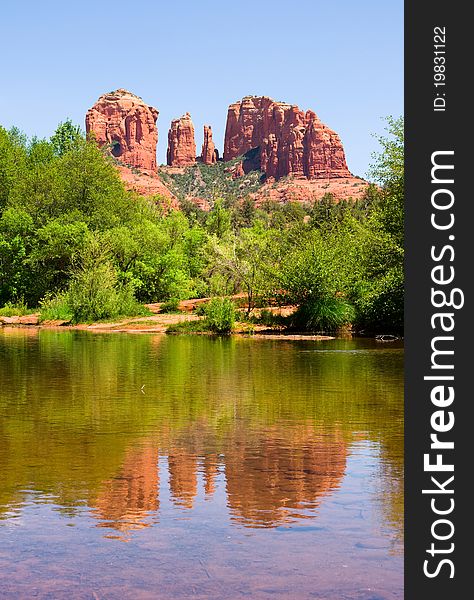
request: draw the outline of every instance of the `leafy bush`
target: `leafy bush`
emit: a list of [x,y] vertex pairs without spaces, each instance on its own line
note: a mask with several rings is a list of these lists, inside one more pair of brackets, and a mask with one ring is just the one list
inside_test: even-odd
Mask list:
[[68,302],[66,294],[58,294],[54,296],[47,295],[40,303],[40,321],[63,321],[70,322],[73,318],[73,314]]
[[359,294],[354,303],[357,311],[356,325],[360,328],[375,333],[403,333],[404,319],[404,292],[403,269],[395,268],[385,273],[383,277],[371,282],[362,282],[360,287]]
[[344,299],[327,297],[329,298],[311,299],[300,305],[294,314],[290,318],[290,324],[292,329],[304,331],[334,332],[353,321],[355,314],[354,308]]
[[226,334],[231,332],[235,321],[235,307],[232,301],[227,298],[212,298],[206,306],[205,310],[206,322],[208,323],[210,331],[220,334]]
[[42,320],[57,319],[71,320],[75,323],[84,322],[90,322],[123,316],[149,314],[148,310],[135,299],[133,284],[129,281],[124,283],[119,282],[116,270],[110,260],[108,249],[101,244],[99,239],[91,238],[88,245],[81,254],[80,262],[71,273],[69,284],[65,292],[60,292],[46,298],[42,303]]
[[118,285],[115,276],[109,265],[103,264],[92,270],[85,270],[72,279],[67,295],[68,303],[72,311],[74,322],[89,322],[122,316],[146,314],[145,308],[135,300],[131,284]]
[[79,322],[95,321],[107,318],[118,314],[117,305],[116,275],[110,265],[106,263],[98,264],[91,266],[84,266],[74,275],[70,283],[68,291],[68,301],[74,316],[74,321]]
[[179,312],[179,306],[180,300],[177,298],[170,298],[170,299],[162,303],[160,312],[165,313],[174,313]]
[[4,316],[8,317],[15,316],[23,316],[29,314],[33,312],[32,310],[28,308],[23,300],[20,300],[16,302],[7,302],[3,308],[0,308],[0,316]]

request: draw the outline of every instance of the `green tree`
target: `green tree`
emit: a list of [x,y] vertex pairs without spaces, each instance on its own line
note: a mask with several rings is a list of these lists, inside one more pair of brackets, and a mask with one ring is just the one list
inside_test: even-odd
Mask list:
[[10,193],[15,183],[24,173],[26,157],[26,146],[27,142],[26,138],[18,129],[14,128],[9,131],[0,126],[0,214],[8,202],[10,197]]
[[382,150],[374,155],[374,163],[371,168],[371,174],[381,185],[379,195],[367,220],[367,230],[365,238],[359,245],[361,274],[360,281],[353,287],[352,298],[358,310],[358,320],[360,327],[381,332],[392,331],[401,332],[403,328],[404,300],[404,274],[403,269],[404,251],[403,247],[404,233],[404,128],[403,119],[387,117],[387,136],[378,137]]
[[71,269],[84,251],[90,240],[91,235],[88,229],[87,224],[81,221],[69,221],[66,217],[54,219],[48,222],[42,227],[36,230],[33,238],[34,244],[26,263],[29,268],[36,274],[35,283],[30,292],[31,301],[35,304],[48,292],[57,292],[65,289],[71,274]]
[[60,123],[54,133],[50,140],[55,153],[58,156],[62,156],[77,146],[78,142],[84,137],[79,126],[75,126],[69,118],[64,123]]
[[207,219],[206,223],[206,227],[209,233],[216,235],[221,240],[230,229],[231,223],[231,216],[229,210],[224,208],[222,199],[220,199],[215,202],[214,206]]
[[11,301],[16,301],[22,298],[28,301],[34,274],[28,269],[27,258],[31,249],[34,228],[32,219],[25,211],[8,208],[3,213],[0,219],[0,306]]
[[217,237],[213,240],[212,248],[213,256],[211,262],[211,273],[219,273],[233,283],[234,291],[245,291],[247,298],[247,311],[248,315],[254,307],[258,296],[266,295],[274,285],[274,274],[279,255],[280,246],[278,242],[278,236],[275,232],[264,229],[261,223],[257,222],[252,228],[246,228],[235,234],[227,237],[225,241],[219,241]]

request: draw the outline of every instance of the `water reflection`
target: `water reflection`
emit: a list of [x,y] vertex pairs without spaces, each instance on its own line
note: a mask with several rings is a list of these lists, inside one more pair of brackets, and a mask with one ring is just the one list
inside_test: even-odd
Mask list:
[[[322,498],[338,487],[344,474],[347,452],[346,444],[340,431],[320,433],[308,424],[286,430],[282,426],[259,432],[259,439],[248,445],[245,431],[237,430],[225,440],[222,454],[206,454],[203,447],[199,453],[185,448],[170,447],[160,473],[159,456],[166,450],[157,443],[149,442],[127,449],[123,463],[115,476],[102,483],[99,494],[90,503],[94,517],[100,521],[99,526],[113,528],[122,533],[134,531],[151,525],[150,516],[158,517],[160,503],[159,494],[160,477],[168,480],[170,495],[177,508],[192,509],[198,494],[198,478],[207,498],[212,497],[216,488],[216,478],[220,470],[224,473],[228,508],[233,521],[249,527],[275,527],[313,516]],[[190,432],[190,437],[196,438],[196,432]]]
[[[97,498],[90,502],[94,517],[100,521],[99,526],[113,528],[122,533],[138,530],[148,526],[147,518],[158,511],[159,507],[158,489],[159,481],[159,472],[157,464],[158,450],[151,444],[143,447],[130,449],[126,453],[124,462],[116,476],[104,482]],[[121,539],[128,540],[127,536],[122,536]]]
[[169,486],[172,497],[176,504],[185,508],[192,508],[197,494],[197,465],[198,457],[194,454],[187,451],[183,448],[172,448],[168,456]]
[[311,515],[307,511],[317,509],[320,499],[338,487],[343,476],[346,462],[346,444],[340,431],[336,430],[323,433],[311,426],[305,424],[287,429],[276,426],[264,432],[259,440],[252,444],[246,443],[245,431],[238,431],[233,442],[235,450],[226,453],[225,465],[226,483],[229,507],[234,520],[248,526],[259,527],[274,527]]
[[[35,528],[30,506],[59,509],[62,520],[53,520],[50,535],[59,535],[65,548],[74,541],[64,524],[90,527],[100,535],[103,543],[113,543],[109,538],[138,543],[155,530],[161,533],[152,544],[169,543],[158,551],[170,553],[171,565],[183,560],[181,549],[173,550],[175,536],[191,532],[211,548],[219,548],[214,560],[233,565],[238,547],[220,548],[232,530],[259,537],[282,531],[295,536],[308,535],[306,543],[313,543],[320,522],[328,532],[323,551],[336,560],[351,548],[350,539],[365,539],[356,553],[367,552],[366,547],[379,548],[377,560],[387,559],[387,546],[400,555],[403,526],[403,352],[395,345],[378,346],[372,341],[339,340],[320,342],[185,337],[109,335],[4,328],[0,333],[0,525],[24,521],[31,536]],[[279,541],[260,537],[247,550],[256,562],[262,551],[274,557],[268,564],[269,573],[282,569],[285,562],[310,560],[299,552],[301,538],[285,538],[285,549],[292,548],[293,557],[276,556]],[[32,545],[19,539],[13,545],[12,561]],[[102,552],[101,542],[94,538],[90,547]],[[93,569],[87,556],[83,558],[84,567]],[[144,559],[130,555],[133,565]],[[128,549],[135,545],[118,543]]]

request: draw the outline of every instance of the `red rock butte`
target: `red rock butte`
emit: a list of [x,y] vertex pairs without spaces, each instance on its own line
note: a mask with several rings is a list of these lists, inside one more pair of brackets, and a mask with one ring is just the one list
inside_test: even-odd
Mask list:
[[245,154],[243,165],[244,170],[248,171],[259,167],[267,176],[277,179],[289,175],[310,179],[351,177],[346,162],[344,150],[339,135],[322,123],[314,112],[310,110],[304,112],[295,105],[275,101],[267,97],[248,96],[229,106],[226,126],[223,161],[228,161]]
[[181,117],[172,121],[169,131],[168,136],[167,166],[187,166],[195,163],[196,159],[196,147],[194,133],[194,126],[192,122],[190,114],[187,113]]
[[111,154],[119,161],[125,165],[147,172],[155,172],[157,168],[156,151],[158,136],[156,124],[159,113],[157,109],[144,103],[143,99],[123,89],[118,90],[102,95],[86,115],[86,132],[94,135],[99,146],[109,146]]
[[[359,198],[364,194],[368,184],[364,180],[352,176],[347,167],[344,150],[338,134],[322,123],[313,110],[303,111],[295,105],[275,101],[267,97],[248,96],[229,106],[225,134],[223,161],[229,161],[241,156],[240,161],[227,167],[233,178],[243,177],[251,171],[259,170],[266,175],[266,182],[251,196],[257,205],[270,200],[280,203],[291,201],[311,203],[330,192],[337,200],[350,197]],[[158,172],[156,156],[158,134],[156,125],[158,110],[148,105],[139,97],[124,89],[119,89],[100,97],[86,115],[86,132],[93,135],[98,145],[106,149],[115,160],[122,179],[127,188],[145,196],[159,196],[166,199],[163,207],[178,209],[179,203],[172,184],[165,183]],[[207,165],[215,164],[220,158],[213,139],[211,126],[204,125],[203,143],[200,157],[196,158],[195,130],[190,114],[186,114],[172,121],[168,135],[167,164],[171,173],[183,170],[199,161]],[[194,191],[186,198],[206,211],[210,208],[208,199],[198,197]]]
[[203,142],[201,154],[201,161],[205,164],[214,164],[218,159],[218,152],[213,141],[212,132],[211,126],[204,125]]

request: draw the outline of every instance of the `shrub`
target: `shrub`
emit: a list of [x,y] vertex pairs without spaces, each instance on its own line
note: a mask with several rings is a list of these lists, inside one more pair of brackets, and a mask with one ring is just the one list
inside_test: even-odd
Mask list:
[[235,307],[232,301],[227,298],[219,298],[212,298],[206,306],[205,311],[206,321],[211,331],[218,334],[226,334],[231,332],[235,321]]
[[[115,272],[109,263],[103,263],[94,265],[89,268],[82,268],[76,272],[71,281],[68,291],[68,301],[73,313],[75,322],[84,322],[100,320],[117,315],[119,311],[117,306],[118,300],[118,293],[116,289],[117,280]],[[127,300],[122,292],[122,299]]]
[[[73,322],[90,322],[124,316],[135,316],[148,314],[146,308],[137,302],[133,294],[133,288],[130,284],[119,286],[110,285],[102,287],[97,283],[92,273],[85,273],[83,277],[74,279],[71,283],[67,296],[73,315]],[[101,273],[96,273],[97,279],[106,282],[106,276],[100,277]]]
[[303,331],[310,331],[333,332],[352,322],[355,316],[355,312],[351,304],[346,301],[339,298],[327,297],[329,298],[309,299],[298,307],[297,311],[290,317],[290,328]]
[[358,327],[373,333],[403,333],[404,325],[404,285],[402,269],[393,268],[376,281],[361,283],[357,296],[353,297],[357,312],[356,323]]
[[128,316],[143,316],[152,314],[146,307],[138,303],[127,288],[123,287],[95,298],[91,298],[85,301],[83,295],[77,293],[77,286],[65,293],[47,297],[40,302],[40,321],[60,320],[74,323],[89,322],[106,319]]
[[70,322],[73,318],[73,314],[67,299],[67,295],[63,293],[52,296],[50,295],[45,297],[40,303],[40,321],[57,321],[55,320]]
[[148,310],[142,305],[138,303],[134,295],[134,287],[132,281],[119,282],[117,272],[110,259],[108,248],[97,239],[92,239],[82,253],[80,262],[73,272],[65,296],[65,301],[70,308],[73,316],[73,322],[90,322],[124,316],[149,314]]
[[7,302],[4,307],[0,308],[0,316],[4,316],[8,317],[15,316],[21,316],[29,314],[33,311],[27,308],[27,306],[23,299],[16,302]]
[[132,316],[151,314],[147,309],[136,301],[133,292],[133,287],[130,283],[124,284],[118,283],[116,274],[111,264],[107,262],[89,264],[80,268],[73,274],[67,292],[46,298],[41,302],[41,320],[68,320],[74,323],[89,322],[125,316]]
[[166,301],[162,303],[160,312],[165,313],[174,313],[179,312],[179,306],[180,300],[177,298],[171,298]]

